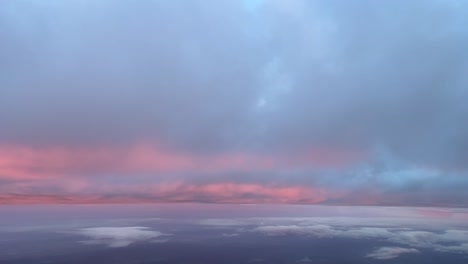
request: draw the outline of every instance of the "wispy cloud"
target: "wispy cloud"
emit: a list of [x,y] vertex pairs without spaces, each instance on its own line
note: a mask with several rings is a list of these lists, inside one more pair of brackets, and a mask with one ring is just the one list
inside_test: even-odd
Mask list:
[[391,247],[382,247],[365,256],[367,257],[381,260],[386,260],[396,258],[403,254],[415,253],[419,253],[419,250],[411,248]]

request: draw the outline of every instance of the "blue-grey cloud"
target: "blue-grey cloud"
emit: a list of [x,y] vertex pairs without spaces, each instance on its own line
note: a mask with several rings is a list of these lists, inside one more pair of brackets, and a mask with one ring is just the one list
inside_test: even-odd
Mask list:
[[[232,153],[247,153],[260,156],[289,156],[293,160],[308,155],[311,149],[317,152],[330,151],[335,159],[338,153],[358,153],[360,158],[351,159],[351,164],[324,169],[313,164],[296,163],[292,166],[261,171],[235,170],[209,175],[203,172],[159,173],[157,183],[168,177],[196,184],[218,182],[260,183],[266,185],[309,185],[352,194],[326,199],[330,203],[363,203],[359,193],[364,193],[383,204],[402,204],[405,199],[410,204],[466,205],[468,130],[465,120],[468,115],[467,90],[468,50],[467,3],[460,1],[349,1],[342,0],[322,1],[287,0],[207,1],[91,1],[26,0],[0,2],[0,145],[41,146],[124,146],[145,142],[155,142],[174,152],[190,155],[222,155]],[[142,176],[111,171],[112,176],[97,181],[112,185],[124,181],[155,182],[153,171]],[[38,192],[68,192],[63,187],[53,185]],[[22,193],[10,185],[4,185],[2,192]]]

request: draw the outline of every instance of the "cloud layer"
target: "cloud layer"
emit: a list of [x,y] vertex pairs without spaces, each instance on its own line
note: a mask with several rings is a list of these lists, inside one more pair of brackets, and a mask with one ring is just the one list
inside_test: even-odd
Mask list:
[[376,227],[372,226],[358,227],[350,225],[345,227],[339,227],[321,224],[313,225],[285,225],[263,226],[256,227],[253,231],[263,233],[270,236],[300,235],[309,236],[320,238],[341,238],[364,239],[375,239],[395,244],[408,246],[413,248],[389,247],[380,248],[366,256],[378,259],[388,259],[393,258],[405,253],[417,253],[419,249],[429,249],[441,252],[459,253],[468,254],[468,232],[462,229],[456,230],[447,230],[423,231],[420,229],[403,225],[396,227]]
[[468,146],[467,103],[468,32],[465,27],[468,7],[464,2],[431,0],[420,3],[404,1],[372,2],[283,0],[261,1],[140,1],[136,3],[109,0],[69,2],[28,0],[0,2],[0,203],[81,202],[153,202],[186,201],[217,202],[467,206],[468,171],[466,159]]

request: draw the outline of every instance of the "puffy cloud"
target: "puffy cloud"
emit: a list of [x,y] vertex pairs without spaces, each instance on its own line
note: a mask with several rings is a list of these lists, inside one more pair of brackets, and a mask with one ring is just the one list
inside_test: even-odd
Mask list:
[[138,242],[163,242],[166,240],[155,239],[157,238],[166,235],[158,231],[151,230],[147,227],[133,226],[135,227],[100,227],[84,228],[77,231],[77,235],[78,234],[85,236],[89,238],[89,240],[80,241],[82,243],[92,245],[96,244],[101,245],[106,245],[109,247],[125,247],[131,244]]
[[368,254],[366,257],[381,260],[386,260],[396,258],[403,254],[414,253],[418,253],[420,252],[416,249],[411,248],[391,247],[382,247]]

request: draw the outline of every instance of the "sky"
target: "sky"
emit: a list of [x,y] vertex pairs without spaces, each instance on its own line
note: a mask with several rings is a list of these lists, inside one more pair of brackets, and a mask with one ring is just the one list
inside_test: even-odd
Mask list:
[[396,1],[298,0],[248,0],[240,1],[198,0],[189,1],[59,0],[0,1],[0,204],[38,203],[136,203],[159,202],[254,203],[277,203],[464,207],[468,205],[468,74],[468,20],[468,2],[457,0]]

